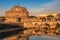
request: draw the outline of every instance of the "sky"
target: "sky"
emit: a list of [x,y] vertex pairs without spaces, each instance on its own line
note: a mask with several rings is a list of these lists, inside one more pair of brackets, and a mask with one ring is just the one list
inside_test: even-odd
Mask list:
[[5,13],[6,11],[11,9],[13,6],[18,5],[24,7],[26,7],[29,12],[29,15],[39,15],[41,13],[46,13],[53,12],[60,13],[60,0],[0,0],[0,15],[5,15]]

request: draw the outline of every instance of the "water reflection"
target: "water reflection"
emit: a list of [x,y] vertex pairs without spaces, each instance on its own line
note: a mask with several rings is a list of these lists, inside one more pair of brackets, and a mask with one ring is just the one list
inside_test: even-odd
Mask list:
[[[38,32],[37,33],[32,30],[34,29],[30,29],[21,31],[19,29],[19,34],[18,31],[14,31],[18,33],[17,35],[9,37],[10,38],[6,38],[3,40],[16,40],[14,39],[18,40],[59,40],[60,38],[59,36],[53,36],[41,35],[40,32]],[[39,35],[37,34],[39,33]],[[13,39],[11,39],[12,37]],[[12,33],[12,32],[11,31],[11,33]],[[14,33],[13,32],[13,34],[14,34]],[[10,34],[9,33],[9,35],[10,35]]]

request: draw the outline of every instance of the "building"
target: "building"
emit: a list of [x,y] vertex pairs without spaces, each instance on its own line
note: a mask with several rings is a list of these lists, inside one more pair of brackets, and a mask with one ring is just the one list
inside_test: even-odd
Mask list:
[[[59,23],[60,25],[60,21],[58,20],[57,19],[58,16],[57,15],[56,17],[57,13],[56,14],[54,13],[46,14],[42,14],[35,16],[29,16],[29,12],[28,11],[25,7],[17,6],[13,6],[10,10],[6,11],[5,18],[5,19],[4,23],[8,23],[19,24],[19,25],[22,24],[23,26],[28,28],[38,26],[36,27],[41,26],[41,28],[43,24],[43,27],[46,23],[50,25],[55,25],[57,23]],[[51,26],[53,27],[55,26]],[[59,18],[58,17],[58,19],[59,19]]]
[[[0,19],[2,23],[5,23],[10,24],[8,23],[13,24],[11,23],[16,24],[20,24],[18,25],[22,24],[25,28],[34,28],[35,26],[36,30],[37,28],[43,30],[43,28],[50,28],[54,30],[51,30],[52,32],[56,30],[53,29],[56,28],[56,24],[59,24],[58,26],[60,26],[60,19],[60,15],[54,14],[55,13],[49,14],[41,14],[37,16],[29,16],[29,14],[28,10],[24,7],[19,6],[15,6],[10,9],[11,10],[6,11],[5,17],[0,17]],[[33,29],[34,30],[30,30],[24,31],[25,36],[26,35],[30,34],[32,32],[33,35],[35,32],[35,30]],[[17,36],[14,36],[6,38],[6,40],[17,40]],[[22,38],[20,39],[22,40],[28,40],[28,38],[24,37]],[[39,32],[39,34],[44,34],[44,32]],[[58,32],[59,32],[60,29],[59,27],[59,30],[55,31]],[[48,29],[49,33],[50,35],[50,31]],[[28,34],[26,34],[27,32]],[[4,19],[4,20],[3,21],[3,19]]]
[[4,22],[9,23],[17,23],[21,22],[21,18],[27,18],[28,16],[28,12],[26,8],[18,6],[15,6],[10,9],[11,10],[6,11],[6,16],[5,14],[6,21]]

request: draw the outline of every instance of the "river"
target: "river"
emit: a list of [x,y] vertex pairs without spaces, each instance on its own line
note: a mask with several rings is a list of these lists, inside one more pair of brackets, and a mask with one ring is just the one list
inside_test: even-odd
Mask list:
[[29,40],[60,40],[60,37],[52,36],[31,36],[30,35]]
[[[29,40],[60,40],[60,37],[52,36],[31,36],[30,35]],[[6,40],[5,38],[4,40]]]
[[[35,35],[27,37],[28,39],[26,40],[60,40],[60,36],[54,36],[42,35]],[[20,33],[23,34],[24,34],[24,32],[30,34],[30,30],[25,30]],[[1,40],[5,40],[7,39],[3,39]],[[27,34],[25,34],[25,35],[26,35]],[[23,39],[24,39],[24,38],[23,37]]]

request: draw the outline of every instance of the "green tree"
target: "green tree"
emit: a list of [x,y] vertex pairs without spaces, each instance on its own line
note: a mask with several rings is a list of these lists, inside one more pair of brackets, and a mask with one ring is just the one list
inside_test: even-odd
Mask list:
[[40,18],[42,21],[46,21],[46,18],[44,17],[40,17]]
[[54,18],[54,16],[50,14],[51,15],[47,15],[47,20],[51,21],[52,19],[50,18]]

